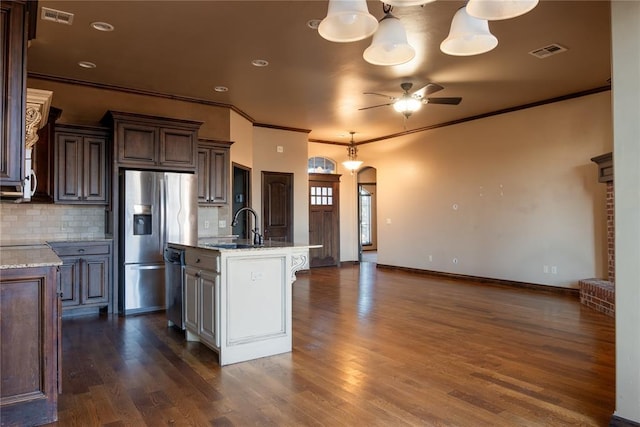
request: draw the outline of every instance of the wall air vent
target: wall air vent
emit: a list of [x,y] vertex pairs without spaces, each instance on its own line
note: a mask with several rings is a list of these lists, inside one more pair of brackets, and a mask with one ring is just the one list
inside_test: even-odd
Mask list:
[[41,18],[42,20],[54,22],[69,25],[71,25],[73,21],[74,15],[73,13],[66,12],[45,7],[41,7]]
[[568,49],[560,45],[554,43],[550,45],[531,51],[528,53],[540,59],[546,58],[553,55],[567,51]]

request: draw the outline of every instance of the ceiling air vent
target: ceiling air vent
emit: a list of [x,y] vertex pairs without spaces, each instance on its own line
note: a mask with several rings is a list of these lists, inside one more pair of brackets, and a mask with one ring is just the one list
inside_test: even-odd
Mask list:
[[552,44],[542,48],[536,49],[528,53],[540,59],[546,58],[553,55],[567,51],[568,49],[560,45],[556,44]]
[[50,21],[63,24],[70,25],[73,23],[74,14],[70,13],[45,7],[41,7],[41,19],[46,21]]

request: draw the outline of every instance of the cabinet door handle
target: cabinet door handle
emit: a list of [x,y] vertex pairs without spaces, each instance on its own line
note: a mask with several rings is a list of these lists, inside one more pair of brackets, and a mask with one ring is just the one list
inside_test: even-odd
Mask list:
[[200,263],[201,260],[198,258],[196,261],[196,263]]

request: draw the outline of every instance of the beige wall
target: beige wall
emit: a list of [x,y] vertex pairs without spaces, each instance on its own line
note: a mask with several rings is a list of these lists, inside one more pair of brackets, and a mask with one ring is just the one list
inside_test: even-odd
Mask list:
[[[347,160],[347,150],[346,146],[333,145],[313,143],[309,143],[309,157],[319,156],[329,158],[337,163],[337,169],[336,173],[340,174],[340,210],[339,214],[340,220],[340,259],[342,262],[358,260],[358,236],[357,191],[357,175],[344,168],[341,162]],[[358,156],[358,160],[363,160],[363,165],[361,165],[361,169],[367,166],[371,166],[359,151]]]
[[[612,141],[610,92],[594,95],[359,146],[358,158],[377,170],[378,210],[378,263],[389,265],[565,287],[576,287],[578,279],[604,275],[606,266],[605,239],[605,185],[597,183],[596,165],[589,161],[591,157],[611,151]],[[357,245],[357,216],[348,207],[355,207],[355,187],[347,171],[341,183],[341,206],[349,206],[341,212],[342,239],[350,239]],[[311,143],[310,155],[324,155],[340,162],[346,157],[345,147],[325,147]],[[344,251],[342,260],[357,259],[357,253]]]
[[[308,154],[307,133],[281,130],[259,127],[254,127],[253,138],[253,154],[254,158],[252,173],[252,207],[262,216],[262,203],[261,196],[263,171],[293,173],[293,204],[294,227],[293,234],[294,242],[298,244],[308,244],[308,185],[307,162]],[[261,232],[264,228],[263,219],[261,218]],[[281,153],[277,148],[281,146]]]

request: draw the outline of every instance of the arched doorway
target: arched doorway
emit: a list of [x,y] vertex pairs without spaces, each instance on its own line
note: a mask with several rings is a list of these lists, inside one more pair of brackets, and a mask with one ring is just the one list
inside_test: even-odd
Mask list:
[[375,168],[371,167],[366,167],[358,172],[358,210],[359,232],[359,257],[361,262],[377,262],[377,256],[377,172]]

